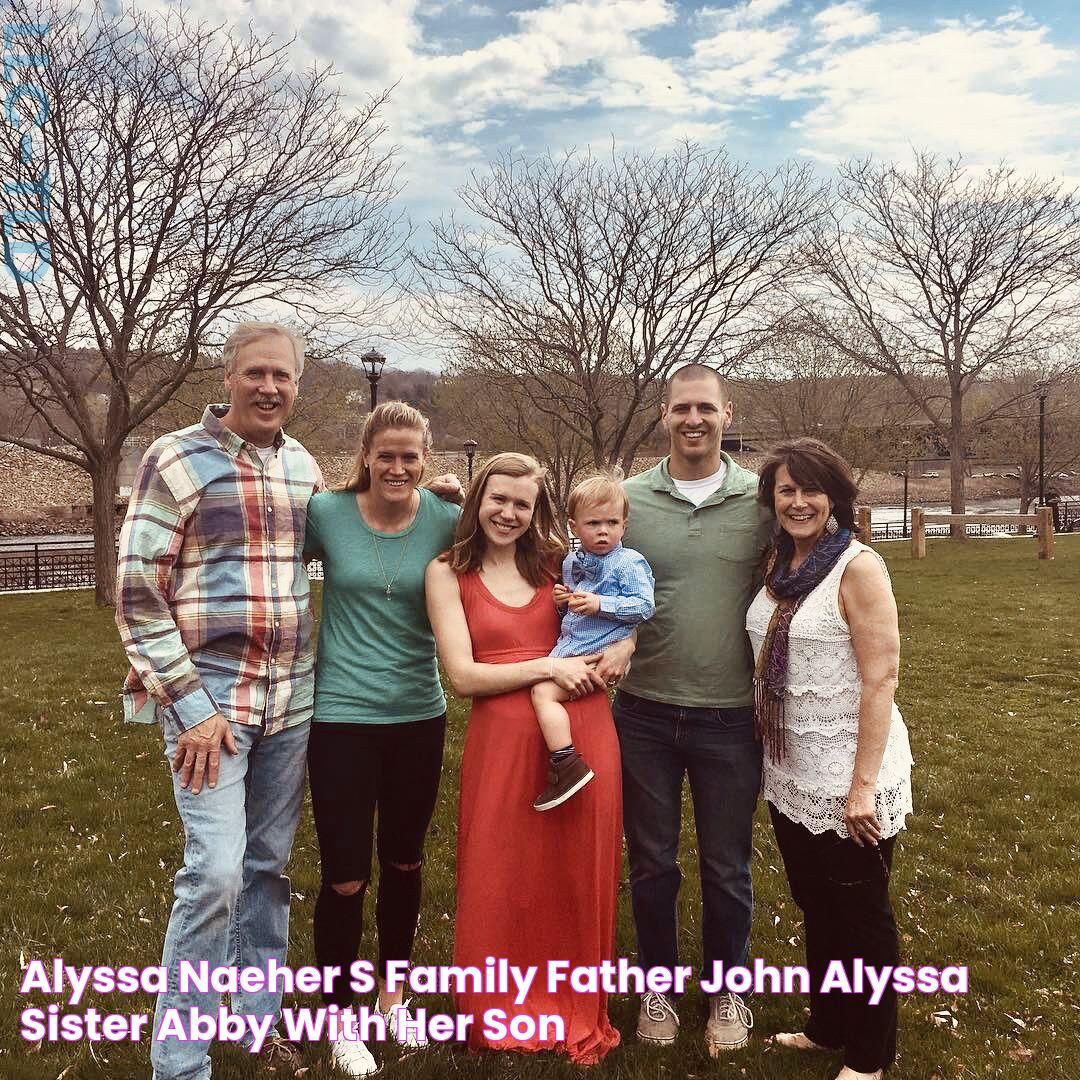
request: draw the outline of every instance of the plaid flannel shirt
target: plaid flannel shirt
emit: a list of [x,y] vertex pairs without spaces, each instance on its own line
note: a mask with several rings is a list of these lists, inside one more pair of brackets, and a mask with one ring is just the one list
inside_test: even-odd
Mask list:
[[278,432],[274,454],[265,466],[254,448],[220,422],[228,406],[208,406],[200,423],[158,439],[144,455],[120,538],[116,620],[131,667],[125,685],[125,718],[149,722],[156,717],[186,729],[218,713],[230,721],[264,726],[268,735],[311,718],[314,674],[309,583],[302,557],[308,498],[324,486],[317,462],[297,441]]

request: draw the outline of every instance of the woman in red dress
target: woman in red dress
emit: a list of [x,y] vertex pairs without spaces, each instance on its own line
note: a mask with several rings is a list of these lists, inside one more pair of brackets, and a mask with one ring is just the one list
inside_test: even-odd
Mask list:
[[[499,454],[487,462],[468,491],[452,552],[428,565],[426,595],[440,658],[457,694],[474,697],[461,764],[454,965],[484,968],[488,956],[540,970],[523,1004],[516,1004],[513,986],[505,994],[463,993],[456,999],[459,1012],[473,1015],[469,1047],[528,1052],[553,1049],[579,1064],[598,1063],[620,1040],[609,1021],[606,993],[574,993],[564,982],[551,991],[546,984],[549,960],[591,967],[613,958],[616,898],[621,855],[621,784],[618,746],[605,687],[621,675],[623,650],[608,657],[549,658],[560,628],[552,593],[565,544],[538,462],[522,454]],[[530,701],[530,686],[551,678],[577,698],[568,703],[574,744],[595,770],[595,780],[554,811],[539,814],[530,804],[545,782],[548,755]],[[484,1033],[486,1010],[534,1019],[535,1036],[495,1038]],[[542,1015],[561,1017],[564,1036],[556,1038],[554,1024],[540,1031]]]

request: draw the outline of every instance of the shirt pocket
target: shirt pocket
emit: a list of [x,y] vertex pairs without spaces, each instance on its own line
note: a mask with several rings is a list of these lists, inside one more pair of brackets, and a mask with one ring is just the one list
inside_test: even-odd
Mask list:
[[729,526],[723,529],[716,541],[714,552],[716,556],[728,562],[741,563],[749,563],[757,561],[761,557],[762,551],[761,534],[758,526],[754,524]]

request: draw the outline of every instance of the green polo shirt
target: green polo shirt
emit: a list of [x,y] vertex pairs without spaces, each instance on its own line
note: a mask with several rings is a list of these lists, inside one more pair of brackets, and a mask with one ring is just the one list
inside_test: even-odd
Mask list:
[[655,573],[655,616],[639,626],[637,647],[629,674],[621,685],[626,691],[646,699],[686,707],[739,707],[753,704],[753,658],[745,627],[745,613],[760,582],[761,559],[772,537],[773,515],[756,502],[757,476],[736,464],[727,454],[721,454],[728,468],[722,486],[698,507],[678,491],[669,473],[667,457],[652,469],[623,481],[630,505],[629,522],[623,544],[643,553]]

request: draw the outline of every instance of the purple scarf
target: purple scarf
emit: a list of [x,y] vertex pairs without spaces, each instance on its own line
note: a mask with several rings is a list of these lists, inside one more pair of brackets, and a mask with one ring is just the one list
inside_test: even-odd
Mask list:
[[786,748],[786,732],[784,722],[784,697],[787,683],[790,623],[805,597],[825,579],[852,540],[852,531],[842,528],[834,536],[824,532],[808,556],[793,573],[789,570],[793,550],[789,542],[775,544],[765,574],[765,587],[768,594],[777,604],[770,621],[755,667],[755,719],[758,736],[768,745],[771,761],[775,763],[783,758]]

